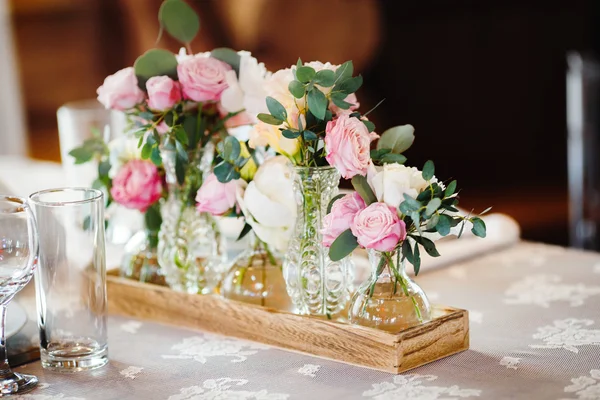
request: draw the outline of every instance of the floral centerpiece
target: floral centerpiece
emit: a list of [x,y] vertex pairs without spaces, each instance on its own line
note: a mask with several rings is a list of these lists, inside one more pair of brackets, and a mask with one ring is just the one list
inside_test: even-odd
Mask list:
[[332,260],[341,260],[358,247],[368,250],[373,272],[371,278],[362,285],[353,296],[349,313],[349,320],[354,323],[396,332],[430,319],[430,307],[427,297],[420,287],[409,278],[405,271],[405,260],[412,264],[416,275],[419,271],[421,260],[421,248],[432,257],[439,257],[434,240],[453,233],[460,237],[467,223],[471,225],[472,234],[481,237],[486,237],[486,225],[479,216],[463,216],[457,208],[459,200],[456,180],[445,185],[434,176],[434,165],[432,161],[425,163],[422,171],[403,165],[405,158],[401,153],[411,145],[414,139],[414,129],[407,125],[384,132],[371,156],[372,160],[365,174],[358,174],[351,178],[356,192],[334,198],[329,207],[330,211],[325,218],[323,232],[323,244],[329,248],[329,255]]
[[193,55],[189,44],[199,31],[198,15],[182,0],[166,0],[158,11],[162,29],[186,46],[178,55],[162,49],[151,49],[138,58],[133,67],[126,68],[106,78],[103,85],[98,90],[98,98],[107,108],[124,112],[129,120],[129,134],[137,138],[142,158],[164,168],[169,195],[161,208],[162,223],[158,240],[158,257],[168,283],[173,289],[190,293],[211,293],[221,278],[226,254],[216,221],[210,213],[197,213],[195,206],[196,193],[215,162],[215,146],[229,136],[229,129],[252,122],[251,114],[244,112],[243,96],[240,104],[240,92],[246,84],[245,74],[254,69],[265,76],[266,72],[249,53],[222,48]]
[[219,293],[224,297],[278,309],[293,311],[293,306],[287,293],[282,271],[281,253],[286,251],[295,221],[296,208],[293,193],[293,185],[292,172],[289,168],[287,159],[282,156],[272,157],[262,162],[266,154],[247,148],[246,144],[233,137],[229,137],[219,145],[219,155],[222,160],[199,190],[196,198],[198,211],[211,213],[212,215],[242,218],[245,222],[238,240],[248,235],[248,248],[233,260],[220,285]]

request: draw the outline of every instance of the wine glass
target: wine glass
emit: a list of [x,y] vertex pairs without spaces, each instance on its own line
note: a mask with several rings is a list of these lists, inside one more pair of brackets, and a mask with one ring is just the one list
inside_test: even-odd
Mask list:
[[38,381],[35,376],[13,373],[8,362],[5,337],[5,326],[7,305],[13,298],[31,279],[37,262],[38,248],[38,240],[34,216],[25,199],[11,196],[0,195],[0,331],[0,397],[28,392],[36,386]]

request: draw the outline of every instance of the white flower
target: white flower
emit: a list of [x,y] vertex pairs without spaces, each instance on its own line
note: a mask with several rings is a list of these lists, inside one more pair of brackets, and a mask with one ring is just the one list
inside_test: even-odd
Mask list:
[[293,189],[293,173],[286,158],[282,156],[277,156],[266,161],[260,166],[253,179],[244,190],[240,187],[237,196],[237,201],[240,206],[248,224],[251,225],[258,238],[277,251],[285,251],[296,219],[296,206]]
[[113,178],[122,167],[128,162],[135,159],[141,159],[141,148],[137,148],[139,139],[134,138],[124,135],[112,140],[108,143],[109,153],[109,161],[111,165],[111,168],[109,172],[109,177]]
[[185,47],[181,47],[178,54],[175,55],[176,58],[178,63],[181,63],[186,60],[196,57],[210,57],[211,53],[209,52],[197,53],[196,55],[192,55],[188,54]]
[[230,112],[236,112],[244,109],[249,116],[255,121],[258,113],[268,112],[266,105],[266,100],[267,93],[265,89],[265,81],[270,75],[263,63],[258,63],[257,59],[251,56],[251,53],[246,51],[237,52],[240,56],[239,79],[234,71],[228,71],[226,77],[228,88],[223,91],[221,97],[221,103],[224,109]]
[[[398,208],[404,200],[403,196],[405,193],[415,199],[429,184],[422,176],[422,172],[414,167],[407,167],[401,164],[394,163],[392,164],[386,164],[382,167],[377,167],[371,166],[368,173],[368,180],[376,196],[378,201],[382,201],[394,208]],[[433,177],[430,182],[432,183],[437,182],[437,178]]]

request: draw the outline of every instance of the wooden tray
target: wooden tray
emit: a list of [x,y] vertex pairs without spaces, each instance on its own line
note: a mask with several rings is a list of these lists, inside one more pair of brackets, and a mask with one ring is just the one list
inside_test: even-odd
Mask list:
[[290,313],[225,299],[215,295],[192,295],[173,291],[166,287],[138,282],[117,276],[114,272],[109,272],[107,283],[109,312],[144,319],[217,333],[257,342],[328,359],[398,374],[402,372],[468,349],[469,345],[468,311],[437,305],[433,305],[433,319],[429,322],[394,334],[375,329]]

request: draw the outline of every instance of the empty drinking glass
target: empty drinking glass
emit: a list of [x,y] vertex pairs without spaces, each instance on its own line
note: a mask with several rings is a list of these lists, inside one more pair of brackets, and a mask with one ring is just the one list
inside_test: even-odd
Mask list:
[[106,273],[104,233],[104,204],[103,193],[99,190],[83,188],[67,188],[63,189],[51,189],[31,194],[30,199],[38,222],[40,251],[38,268],[35,274],[42,367],[60,371],[77,371],[93,369],[104,365],[108,362],[106,315]]
[[5,342],[5,326],[7,305],[13,298],[31,279],[35,267],[38,250],[37,235],[33,214],[24,199],[20,198],[0,195],[0,311],[1,315],[0,336],[0,385],[0,396],[24,393],[34,388],[39,383],[35,376],[20,374],[12,372],[8,363]]

